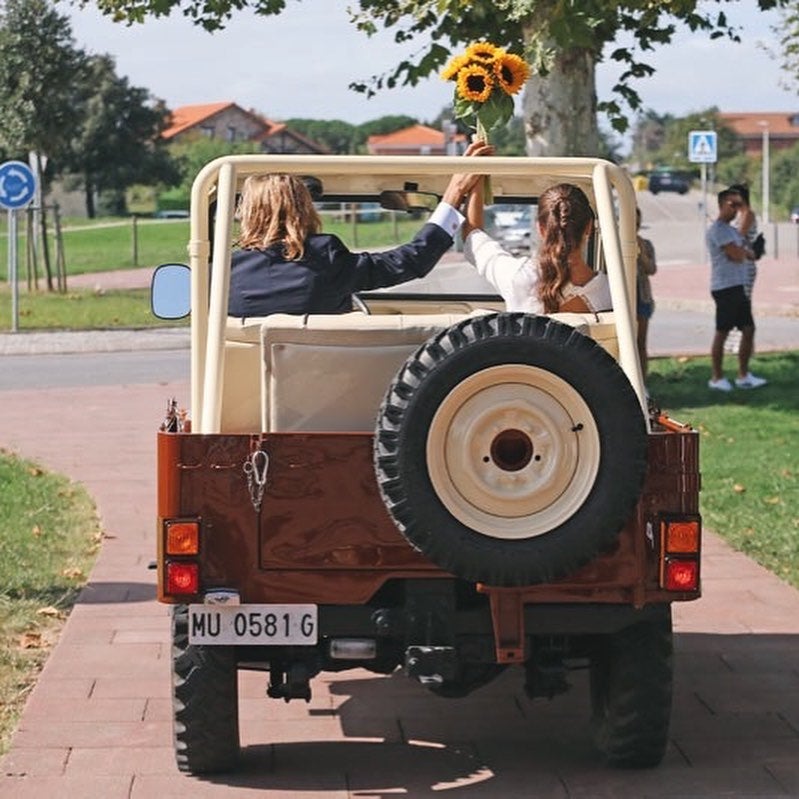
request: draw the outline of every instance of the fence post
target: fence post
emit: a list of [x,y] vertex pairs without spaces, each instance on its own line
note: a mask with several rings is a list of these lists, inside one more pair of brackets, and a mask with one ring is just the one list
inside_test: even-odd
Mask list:
[[138,266],[138,229],[137,222],[138,218],[136,213],[132,213],[132,260],[134,268]]

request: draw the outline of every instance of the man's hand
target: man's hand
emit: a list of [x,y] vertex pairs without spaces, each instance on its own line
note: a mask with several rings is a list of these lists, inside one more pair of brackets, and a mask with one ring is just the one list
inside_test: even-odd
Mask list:
[[[442,199],[454,207],[460,207],[484,175],[475,173],[456,173],[452,177]],[[494,146],[480,140],[471,142],[463,155],[470,157],[494,155]]]

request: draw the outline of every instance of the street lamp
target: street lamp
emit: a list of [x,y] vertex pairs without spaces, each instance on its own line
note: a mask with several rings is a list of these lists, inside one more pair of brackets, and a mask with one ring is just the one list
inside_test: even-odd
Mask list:
[[757,124],[762,127],[762,223],[765,227],[769,222],[770,188],[769,177],[770,179],[770,138],[769,123],[765,120],[761,120]]

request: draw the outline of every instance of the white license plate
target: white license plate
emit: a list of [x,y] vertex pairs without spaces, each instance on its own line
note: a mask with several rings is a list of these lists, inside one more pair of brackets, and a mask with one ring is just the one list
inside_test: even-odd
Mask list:
[[189,643],[203,645],[314,645],[317,641],[317,606],[313,604],[265,604],[219,605],[194,604],[189,606]]

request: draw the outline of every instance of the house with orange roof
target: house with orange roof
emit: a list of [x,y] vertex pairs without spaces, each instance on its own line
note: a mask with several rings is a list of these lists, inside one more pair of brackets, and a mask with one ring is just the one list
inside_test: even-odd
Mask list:
[[424,125],[416,124],[409,127],[387,134],[369,136],[367,140],[367,150],[370,155],[436,155],[461,154],[467,146],[466,136],[455,132],[449,133]]
[[170,125],[162,132],[162,139],[173,142],[199,137],[221,139],[232,143],[248,141],[259,142],[262,150],[267,153],[316,154],[325,154],[329,152],[326,147],[291,129],[283,123],[271,121],[252,110],[246,110],[232,101],[181,106],[171,112]]
[[745,155],[761,157],[763,152],[763,143],[767,137],[771,151],[790,148],[799,142],[799,112],[723,112],[718,114],[719,120],[736,133],[743,143]]

